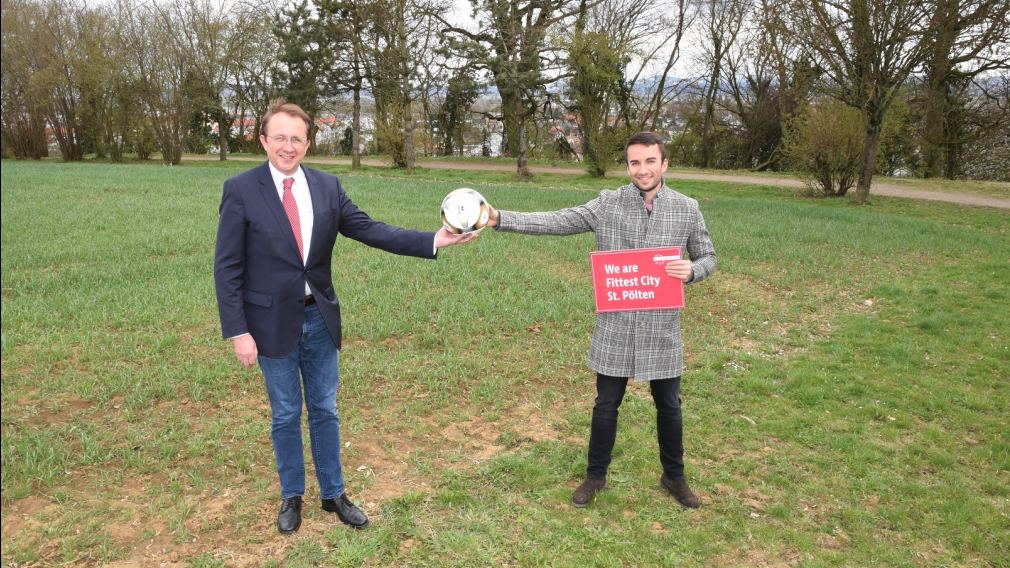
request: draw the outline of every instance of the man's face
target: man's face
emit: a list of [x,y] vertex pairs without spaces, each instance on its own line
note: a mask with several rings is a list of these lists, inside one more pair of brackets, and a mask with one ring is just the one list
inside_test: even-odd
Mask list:
[[286,175],[294,175],[306,153],[308,145],[308,135],[306,122],[299,118],[282,112],[273,115],[265,127],[266,134],[260,136],[260,141],[274,167]]
[[662,180],[662,176],[667,170],[668,162],[661,158],[660,146],[656,145],[649,145],[635,144],[628,147],[626,153],[628,174],[634,183],[641,191],[648,192],[658,188]]

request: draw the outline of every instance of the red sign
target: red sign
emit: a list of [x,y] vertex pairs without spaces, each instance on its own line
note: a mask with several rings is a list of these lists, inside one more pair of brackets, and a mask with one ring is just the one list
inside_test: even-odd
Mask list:
[[671,261],[682,259],[679,247],[656,248],[593,252],[590,256],[597,312],[681,309],[685,306],[683,281],[666,274],[665,265]]

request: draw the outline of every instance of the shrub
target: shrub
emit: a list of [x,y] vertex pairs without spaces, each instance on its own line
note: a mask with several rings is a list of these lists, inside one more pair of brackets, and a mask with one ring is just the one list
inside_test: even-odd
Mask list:
[[844,196],[858,178],[865,136],[859,111],[834,101],[811,105],[788,124],[784,139],[785,153],[792,168],[802,175],[811,196]]

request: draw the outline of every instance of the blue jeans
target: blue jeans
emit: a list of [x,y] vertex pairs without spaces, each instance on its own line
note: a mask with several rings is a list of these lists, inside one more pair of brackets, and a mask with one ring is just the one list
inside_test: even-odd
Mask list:
[[339,419],[336,407],[336,397],[339,383],[338,353],[317,306],[309,306],[305,311],[305,319],[299,344],[292,353],[282,358],[258,357],[270,401],[272,414],[271,433],[283,499],[305,495],[305,472],[301,426],[302,395],[304,384],[305,404],[307,409],[312,455],[321,497],[327,499],[339,497],[345,488],[341,469]]

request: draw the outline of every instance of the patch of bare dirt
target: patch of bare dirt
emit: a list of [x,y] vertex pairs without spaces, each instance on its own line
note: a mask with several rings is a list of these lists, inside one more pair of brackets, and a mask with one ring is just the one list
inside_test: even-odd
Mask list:
[[[40,408],[37,414],[28,415],[25,421],[29,426],[44,427],[66,424],[76,415],[91,407],[92,403],[77,396],[73,396],[63,401],[51,401],[45,405],[49,408]],[[38,408],[42,403],[37,400],[32,400],[27,397],[22,397],[19,401],[19,406],[26,408],[33,407]]]
[[771,551],[760,549],[741,549],[728,552],[710,559],[705,565],[714,568],[735,568],[739,567],[756,568],[787,568],[800,565],[800,555],[795,551],[790,550],[785,552]]
[[360,416],[356,419],[370,426],[354,434],[344,458],[345,476],[349,474],[363,484],[362,496],[376,505],[383,501],[399,497],[409,492],[428,490],[433,480],[417,473],[416,468],[409,463],[412,455],[419,454],[433,457],[440,470],[462,470],[487,461],[508,450],[505,439],[509,438],[525,442],[561,441],[583,445],[584,439],[564,436],[548,417],[563,416],[566,409],[564,403],[559,403],[550,409],[542,410],[532,403],[522,403],[508,410],[495,420],[480,418],[444,423],[436,416],[420,417],[411,431],[399,431],[388,428],[384,410],[369,409],[366,416]]
[[21,533],[38,529],[45,525],[39,520],[49,515],[56,509],[56,505],[49,500],[39,496],[30,496],[13,502],[2,516],[2,528],[0,532],[4,542],[9,542],[10,538]]

